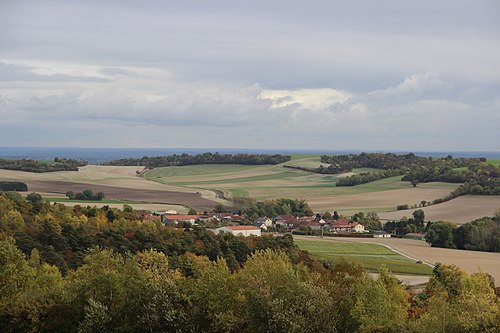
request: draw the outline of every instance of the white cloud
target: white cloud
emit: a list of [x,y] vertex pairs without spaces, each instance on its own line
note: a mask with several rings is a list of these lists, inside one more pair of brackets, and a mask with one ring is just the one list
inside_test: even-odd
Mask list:
[[[0,138],[12,137],[13,129],[31,128],[18,142],[26,144],[31,136],[32,141],[47,144],[58,141],[57,133],[67,133],[65,140],[66,145],[101,146],[103,141],[115,146],[182,146],[255,147],[322,148],[335,147],[367,149],[429,149],[448,146],[460,149],[478,146],[482,149],[497,149],[495,124],[500,123],[498,108],[500,96],[477,100],[468,85],[441,79],[437,74],[427,72],[411,74],[392,86],[366,93],[362,93],[328,87],[293,89],[264,89],[258,84],[230,84],[218,81],[192,80],[167,69],[150,67],[89,66],[76,63],[25,61],[7,68],[13,73],[18,69],[35,74],[37,79],[0,81]],[[71,81],[60,79],[44,80],[45,77],[57,78],[70,75]],[[87,80],[98,75],[105,80],[99,81]],[[466,86],[465,90],[456,87]]]

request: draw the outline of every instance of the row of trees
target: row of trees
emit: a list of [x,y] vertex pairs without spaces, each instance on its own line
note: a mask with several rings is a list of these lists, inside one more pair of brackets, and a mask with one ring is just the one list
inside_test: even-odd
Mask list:
[[150,157],[146,156],[139,159],[135,158],[128,158],[116,160],[105,163],[105,165],[126,166],[144,166],[151,169],[156,167],[177,166],[207,164],[232,164],[251,165],[280,164],[288,161],[292,158],[287,155],[273,154],[275,155],[261,154],[227,154],[211,153],[207,152],[202,154],[192,155],[186,154],[162,156],[156,156]]
[[88,162],[83,160],[68,159],[64,158],[60,158],[56,157],[53,162],[40,161],[28,159],[0,159],[0,169],[17,170],[21,171],[41,173],[45,172],[66,171],[78,171],[78,167],[84,166],[88,164]]
[[0,181],[0,191],[28,191],[28,187],[26,183],[22,182],[16,182],[4,181]]
[[454,248],[472,250],[495,252],[500,252],[500,212],[495,217],[491,218],[485,217],[457,227],[455,224],[448,222],[440,222],[432,223],[427,230],[426,241],[434,247]]
[[101,201],[105,198],[105,194],[103,192],[99,192],[95,193],[91,190],[87,189],[80,192],[74,193],[76,192],[70,191],[66,192],[66,196],[71,200],[84,200]]
[[401,176],[404,172],[400,169],[393,170],[392,169],[379,172],[371,172],[358,174],[340,178],[336,181],[336,186],[354,186],[375,181],[383,179],[397,176]]

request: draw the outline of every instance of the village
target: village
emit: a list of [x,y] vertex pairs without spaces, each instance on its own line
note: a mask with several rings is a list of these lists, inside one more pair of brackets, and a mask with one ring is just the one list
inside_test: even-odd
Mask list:
[[198,225],[202,225],[216,234],[223,233],[228,233],[237,236],[255,236],[259,237],[263,234],[284,233],[290,233],[300,235],[335,236],[384,237],[392,237],[389,233],[382,231],[375,232],[366,230],[364,226],[356,221],[338,216],[336,211],[331,219],[323,219],[321,214],[300,217],[292,215],[279,215],[271,217],[263,216],[251,221],[246,216],[230,213],[217,213],[191,214],[178,214],[174,211],[156,212],[143,211],[138,213],[142,219],[159,219],[163,224],[179,228],[189,228]]

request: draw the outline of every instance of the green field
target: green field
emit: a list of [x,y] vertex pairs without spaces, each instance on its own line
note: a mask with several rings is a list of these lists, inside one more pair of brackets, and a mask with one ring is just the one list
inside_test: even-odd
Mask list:
[[493,160],[488,159],[487,162],[494,165],[500,165],[500,161],[498,158],[497,160],[491,159]]
[[[285,165],[315,168],[322,164],[320,160],[320,155],[311,155],[301,154],[292,156],[291,161],[276,165],[203,165],[175,166],[156,168],[148,172],[144,175],[146,179],[173,186],[184,187],[197,191],[202,190],[218,190],[223,191],[226,197],[243,196],[263,200],[280,198],[303,199],[311,203],[314,209],[332,209],[331,204],[325,202],[325,198],[402,189],[407,189],[411,187],[409,183],[401,181],[401,176],[394,177],[356,186],[344,187],[336,187],[335,184],[340,175],[320,174],[299,170],[284,168]],[[347,209],[351,211],[355,208],[366,212],[367,207],[373,207],[370,211],[380,212],[394,209],[399,204],[410,203],[415,204],[424,199],[429,201],[446,195],[458,186],[455,184],[429,183],[419,185],[418,192],[427,189],[442,189],[441,193],[423,194],[414,198],[414,191],[406,198],[389,199],[385,202],[377,202],[375,206],[364,198],[352,199],[360,204],[337,205],[334,209]],[[377,169],[362,168],[352,170],[354,174],[380,171]]]
[[365,243],[353,242],[310,240],[294,239],[295,243],[302,249],[306,250],[312,254],[316,259],[325,260],[334,263],[338,262],[343,257],[347,257],[355,261],[362,263],[367,270],[372,271],[378,271],[381,265],[385,265],[390,270],[394,273],[404,274],[425,275],[430,275],[432,271],[431,267],[423,264],[417,264],[414,260],[404,257],[381,245]]

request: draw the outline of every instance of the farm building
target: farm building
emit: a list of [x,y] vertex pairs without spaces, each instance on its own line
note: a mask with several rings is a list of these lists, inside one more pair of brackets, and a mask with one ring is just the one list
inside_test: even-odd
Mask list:
[[261,236],[261,229],[257,227],[253,226],[243,226],[239,225],[241,226],[226,226],[214,229],[217,234],[224,233],[230,233],[236,236],[246,236],[244,237],[253,236]]
[[337,232],[344,233],[361,232],[365,232],[364,226],[356,222],[354,222],[344,219],[340,219],[338,220],[333,220],[328,222],[329,225],[332,231]]

